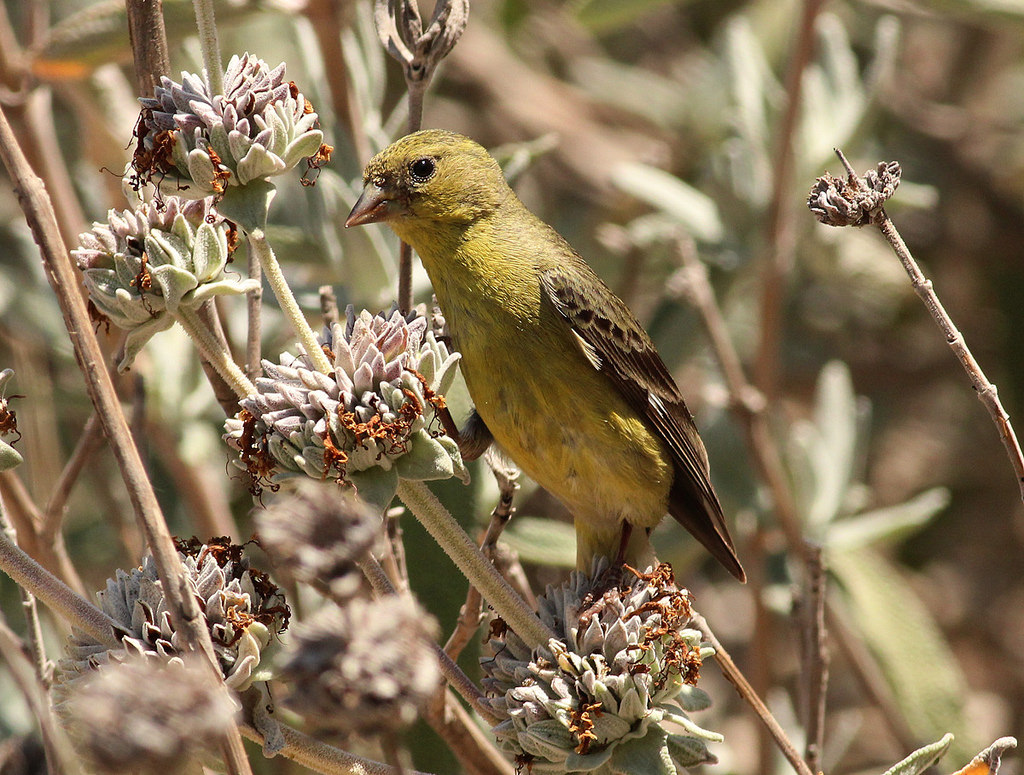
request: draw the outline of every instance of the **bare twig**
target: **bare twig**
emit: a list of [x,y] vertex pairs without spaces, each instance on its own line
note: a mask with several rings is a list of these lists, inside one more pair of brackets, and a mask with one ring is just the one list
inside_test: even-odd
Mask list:
[[752,708],[771,734],[780,750],[799,775],[814,775],[784,731],[765,704],[753,689],[709,627],[704,617],[694,612],[692,621],[706,639],[716,650],[715,659],[721,668],[724,675],[734,686],[740,695]]
[[744,373],[742,363],[729,335],[726,324],[711,287],[704,264],[699,260],[692,242],[682,237],[678,242],[683,268],[683,288],[688,294],[701,317],[710,338],[713,352],[721,369],[729,395],[731,407],[742,423],[747,442],[760,477],[769,489],[776,518],[794,555],[806,561],[806,547],[802,536],[800,519],[779,450],[773,439],[765,411],[766,403],[763,395],[749,383]]
[[792,270],[794,242],[793,215],[790,192],[794,156],[793,139],[800,111],[804,71],[811,58],[814,48],[814,25],[824,0],[804,0],[797,34],[786,76],[786,106],[776,132],[773,156],[772,190],[766,218],[765,254],[763,269],[760,342],[755,372],[757,386],[769,397],[775,396],[779,379],[780,349],[786,283]]
[[0,499],[19,537],[20,543],[30,555],[36,558],[47,568],[61,577],[63,581],[80,594],[85,594],[85,588],[67,553],[63,538],[60,534],[55,535],[51,541],[44,541],[40,534],[43,518],[20,478],[12,471],[0,472]]
[[63,519],[67,501],[73,488],[86,464],[92,460],[103,440],[102,425],[94,411],[86,423],[75,447],[68,459],[56,483],[53,487],[43,512],[39,534],[42,541],[46,543],[52,543],[60,529]]
[[[108,373],[82,297],[76,289],[79,284],[70,262],[69,253],[59,232],[53,208],[42,181],[32,170],[18,144],[4,114],[0,108],[0,156],[14,184],[14,189],[40,252],[47,277],[57,297],[71,342],[91,399],[104,425],[104,429],[119,466],[137,518],[146,536],[165,594],[172,623],[190,647],[204,655],[204,662],[222,684],[223,679],[204,618],[188,586],[177,552],[150,482],[134,445],[118,398]],[[227,736],[225,753],[232,771],[247,773],[249,768],[240,737],[234,730]]]
[[826,694],[829,672],[829,655],[825,623],[826,573],[821,546],[809,545],[808,577],[806,581],[804,637],[804,667],[802,674],[807,682],[806,689],[806,719],[805,723],[806,737],[805,757],[808,767],[814,772],[820,772],[823,749]]
[[472,719],[464,708],[456,701],[450,692],[446,691],[441,696],[438,704],[428,709],[427,716],[432,727],[448,745],[467,775],[513,775],[515,771],[512,764],[496,749],[486,732]]
[[[430,23],[424,28],[416,0],[375,0],[375,22],[379,38],[389,54],[402,65],[407,87],[409,107],[407,129],[410,134],[422,128],[423,98],[437,67],[454,46],[464,31],[468,18],[469,0],[437,0]],[[400,310],[405,314],[411,309],[413,300],[411,247],[402,242],[400,254],[398,301]]]
[[335,293],[330,285],[319,286],[318,293],[320,300],[320,306],[323,325],[329,327],[340,321],[340,316],[337,298]]
[[129,34],[135,68],[137,87],[141,95],[151,96],[159,82],[160,77],[170,71],[170,64],[163,12],[163,0],[126,0]]
[[1024,500],[1024,456],[1008,415],[1002,406],[995,386],[987,378],[933,289],[932,282],[925,277],[884,208],[885,201],[893,195],[899,183],[901,171],[897,162],[881,163],[862,178],[858,176],[840,150],[835,150],[847,173],[846,181],[826,175],[817,180],[808,198],[808,206],[822,224],[837,226],[862,226],[871,223],[877,226],[900,260],[911,281],[913,289],[923,302],[968,376],[975,391],[992,418],[1015,473],[1022,500]]
[[342,47],[342,32],[348,21],[347,17],[351,10],[351,4],[337,2],[333,0],[309,0],[304,13],[309,18],[320,49],[321,57],[324,63],[324,72],[335,115],[340,117],[350,137],[357,159],[363,164],[373,155],[364,125],[362,108],[357,91],[351,88],[348,69]]

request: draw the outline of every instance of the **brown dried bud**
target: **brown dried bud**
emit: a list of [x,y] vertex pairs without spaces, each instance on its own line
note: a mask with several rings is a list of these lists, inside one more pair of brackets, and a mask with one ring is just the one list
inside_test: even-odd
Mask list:
[[64,709],[66,723],[77,746],[101,773],[158,772],[168,775],[179,772],[191,756],[204,749],[213,749],[234,723],[235,709],[227,694],[208,678],[200,666],[175,660],[165,663],[155,658],[139,657],[123,663],[109,662],[98,669],[80,686],[75,687]]
[[280,498],[257,519],[259,535],[264,548],[283,570],[300,582],[325,584],[336,599],[350,597],[358,593],[362,586],[362,574],[357,564],[367,555],[382,530],[381,516],[353,493],[325,483],[301,480],[297,492]]
[[290,691],[285,704],[320,728],[342,733],[377,734],[407,725],[438,689],[441,679],[440,667],[430,642],[436,632],[436,622],[411,599],[392,596],[376,601],[354,600],[343,608],[331,606],[321,610],[310,623],[297,629],[296,637],[284,659],[280,676]]
[[428,82],[440,61],[450,52],[466,27],[469,9],[469,0],[437,0],[429,26],[424,31],[416,0],[376,0],[374,17],[379,39],[390,55],[402,64],[407,82]]
[[[877,169],[867,172],[863,178],[858,178],[848,166],[849,173],[846,180],[827,174],[817,179],[808,196],[807,205],[818,220],[826,225],[837,226],[863,226],[872,223],[875,216],[894,193],[900,182],[901,170],[899,162],[878,162]],[[845,158],[840,154],[842,161],[847,164]]]

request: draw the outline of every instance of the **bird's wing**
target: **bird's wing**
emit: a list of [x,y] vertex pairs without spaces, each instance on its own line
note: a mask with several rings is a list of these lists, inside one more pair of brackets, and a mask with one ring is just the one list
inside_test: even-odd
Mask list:
[[594,367],[607,376],[627,401],[662,439],[670,451],[676,472],[670,497],[669,512],[739,579],[744,577],[725,523],[721,506],[711,486],[706,451],[684,400],[650,338],[625,304],[577,256],[571,256],[571,271],[591,274],[593,280],[583,294],[564,266],[546,267],[541,274],[542,285],[553,305],[571,326],[585,355]]

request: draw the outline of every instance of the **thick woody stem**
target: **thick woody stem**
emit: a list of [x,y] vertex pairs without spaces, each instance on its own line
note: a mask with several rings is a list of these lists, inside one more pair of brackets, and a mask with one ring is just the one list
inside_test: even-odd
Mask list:
[[549,640],[556,637],[543,623],[480,551],[458,523],[424,483],[400,480],[398,495],[469,580],[471,584],[475,585],[514,632],[531,648],[547,644]]

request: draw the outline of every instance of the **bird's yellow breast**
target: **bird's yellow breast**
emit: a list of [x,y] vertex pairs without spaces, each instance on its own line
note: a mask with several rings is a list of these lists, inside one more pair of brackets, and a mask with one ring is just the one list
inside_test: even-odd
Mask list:
[[614,535],[623,519],[640,526],[652,527],[665,515],[673,471],[667,451],[616,389],[613,383],[587,360],[569,324],[544,295],[537,267],[510,242],[516,235],[497,235],[484,229],[443,245],[411,236],[429,274],[456,348],[462,353],[462,371],[477,411],[503,450],[528,475],[565,503],[581,522]]

